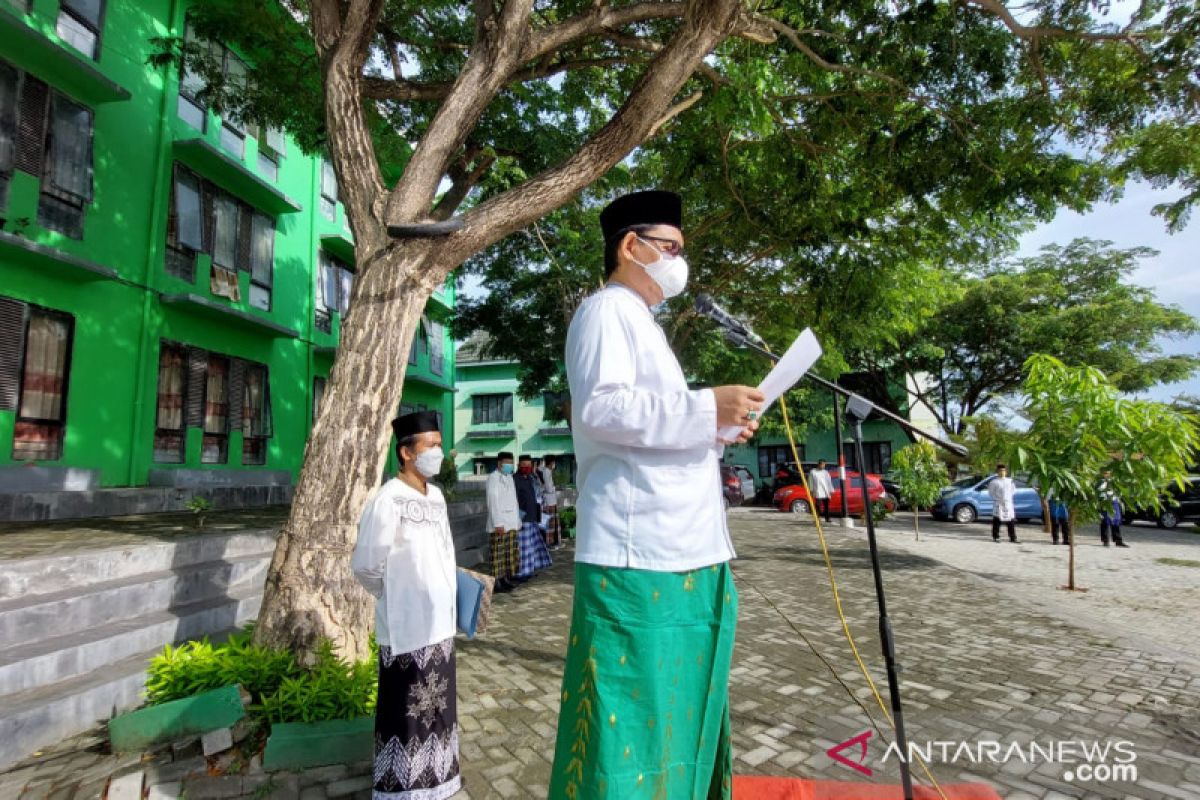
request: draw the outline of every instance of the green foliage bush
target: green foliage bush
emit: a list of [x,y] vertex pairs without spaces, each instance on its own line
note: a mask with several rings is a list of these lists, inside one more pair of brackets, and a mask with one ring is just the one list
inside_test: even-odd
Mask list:
[[575,528],[577,520],[577,513],[574,507],[561,508],[558,513],[560,525],[565,532]]
[[206,638],[174,646],[168,645],[151,660],[146,686],[147,700],[153,705],[187,697],[230,684],[239,684],[252,696],[250,715],[266,722],[309,722],[360,717],[374,713],[377,687],[377,650],[372,639],[372,658],[357,664],[349,664],[338,657],[328,641],[320,646],[316,663],[310,668],[301,667],[291,652],[252,644],[252,627],[248,627],[216,646]]

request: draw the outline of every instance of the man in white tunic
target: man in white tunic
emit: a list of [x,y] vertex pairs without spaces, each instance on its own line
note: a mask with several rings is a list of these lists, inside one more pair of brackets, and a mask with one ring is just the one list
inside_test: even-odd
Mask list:
[[462,786],[459,763],[454,637],[456,628],[456,563],[446,504],[440,489],[427,481],[439,472],[444,457],[436,413],[425,411],[403,416],[393,421],[401,472],[373,493],[363,512],[351,565],[356,577],[377,600],[375,633],[380,655],[375,737],[374,799],[379,800],[440,800],[453,796]]
[[826,524],[830,522],[830,501],[833,489],[832,479],[826,467],[826,461],[822,458],[809,475],[809,487],[813,494],[815,502],[814,514],[823,513]]
[[513,475],[514,471],[513,454],[507,451],[498,453],[497,468],[486,478],[485,489],[488,512],[487,526],[489,533],[492,575],[496,578],[495,592],[508,592],[514,588],[520,563],[518,533],[521,528],[521,519]]
[[626,798],[640,795],[680,798],[730,797],[732,774],[727,685],[736,619],[737,596],[728,562],[735,556],[722,504],[717,429],[741,425],[740,442],[752,435],[764,397],[750,386],[692,390],[650,308],[683,290],[688,269],[680,254],[683,244],[680,197],[669,192],[640,192],[614,200],[601,214],[608,285],[582,303],[570,326],[566,350],[579,495],[573,616],[563,681],[557,741],[549,793],[550,798]]
[[1015,530],[1015,485],[1012,479],[1008,477],[1006,465],[998,464],[996,468],[997,475],[988,483],[987,490],[993,504],[992,517],[992,537],[995,542],[1000,542],[999,532],[1001,523],[1005,524],[1009,539],[1012,543],[1019,543]]

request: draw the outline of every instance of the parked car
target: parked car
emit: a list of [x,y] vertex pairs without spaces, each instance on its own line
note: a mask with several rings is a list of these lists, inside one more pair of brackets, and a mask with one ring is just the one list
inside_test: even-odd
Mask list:
[[742,465],[732,464],[731,467],[738,477],[740,481],[741,488],[744,499],[750,499],[754,497],[756,493],[755,481],[752,473],[750,469]]
[[1132,518],[1155,522],[1161,528],[1172,529],[1185,520],[1200,520],[1200,476],[1191,476],[1185,479],[1185,487],[1181,490],[1177,485],[1171,484],[1163,494],[1160,510],[1148,509],[1131,510],[1128,515]]
[[741,479],[732,465],[722,464],[720,470],[721,482],[725,508],[741,505],[745,499],[742,489]]
[[896,509],[905,509],[910,508],[908,504],[903,502],[899,484],[898,482],[888,475],[884,475],[880,479],[885,491],[891,498]]
[[[778,510],[783,512],[811,514],[814,505],[803,485],[787,485],[776,490],[773,503]],[[863,513],[862,476],[857,472],[848,470],[847,475],[851,485],[847,497],[847,512],[854,515]],[[894,497],[889,500],[878,475],[867,473],[867,493],[872,503],[883,501],[890,511],[895,510]],[[831,513],[840,513],[842,498],[842,485],[839,477],[832,477],[833,491],[830,500]]]
[[[802,469],[805,477],[818,465],[816,461],[805,461],[797,468],[796,462],[786,462],[778,465],[774,475],[774,489],[777,490],[784,487],[803,484],[800,471]],[[831,473],[836,473],[837,465],[826,464]]]
[[[964,524],[972,523],[980,518],[991,518],[994,505],[986,489],[996,475],[990,475],[985,477],[971,476],[958,481],[942,490],[942,494],[931,510],[932,516],[939,520],[952,520]],[[1020,478],[1013,478],[1015,486],[1014,509],[1017,520],[1022,521],[1041,517],[1043,512],[1040,497],[1037,491]]]

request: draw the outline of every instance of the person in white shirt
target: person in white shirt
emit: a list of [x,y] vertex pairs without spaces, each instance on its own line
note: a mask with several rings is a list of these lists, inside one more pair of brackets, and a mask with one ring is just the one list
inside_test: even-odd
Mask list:
[[488,514],[487,527],[490,537],[490,555],[492,575],[496,578],[495,592],[507,592],[515,588],[520,561],[518,534],[522,523],[513,475],[514,471],[513,454],[507,451],[498,452],[497,468],[488,477],[485,484]]
[[830,523],[830,504],[833,488],[832,479],[826,467],[826,461],[821,458],[815,468],[809,472],[809,488],[813,494],[815,502],[814,513],[823,513],[825,523]]
[[548,455],[543,457],[542,464],[537,473],[542,485],[544,519],[546,526],[547,544],[555,550],[562,548],[561,531],[558,518],[557,497],[557,489],[554,482],[554,472],[556,464],[555,456]]
[[574,600],[549,798],[633,797],[650,787],[663,797],[729,797],[732,775],[727,689],[738,598],[728,563],[735,556],[722,503],[717,430],[740,425],[739,443],[753,435],[764,396],[748,385],[692,390],[650,308],[680,293],[686,283],[680,197],[656,190],[621,196],[601,212],[608,285],[582,303],[571,323],[565,348],[577,471],[577,541]]
[[1015,530],[1015,510],[1014,506],[1015,490],[1015,485],[1012,479],[1008,477],[1007,469],[1004,464],[997,464],[996,470],[997,474],[988,484],[987,490],[993,504],[992,519],[992,537],[995,542],[1000,542],[999,532],[1001,523],[1005,524],[1009,539],[1012,543],[1019,543]]
[[[362,514],[351,566],[356,578],[377,599],[375,633],[379,649],[379,670],[375,734],[374,797],[379,798],[449,797],[461,788],[456,700],[456,669],[454,645],[457,583],[455,554],[444,496],[428,479],[439,472],[443,461],[442,440],[435,412],[407,414],[393,421],[401,472],[373,493]],[[408,758],[411,753],[425,754],[419,762]]]

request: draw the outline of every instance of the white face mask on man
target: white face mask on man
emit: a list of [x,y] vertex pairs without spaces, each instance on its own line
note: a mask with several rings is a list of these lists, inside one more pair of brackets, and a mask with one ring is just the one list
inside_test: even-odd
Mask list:
[[413,463],[416,468],[421,474],[427,478],[431,478],[437,475],[440,471],[442,467],[444,459],[444,454],[440,446],[434,446],[421,452],[416,456]]
[[[657,260],[648,264],[640,261],[635,258],[633,260],[644,268],[648,275],[661,289],[664,301],[680,294],[686,286],[688,277],[688,266],[685,259],[681,256],[673,256],[658,250],[659,255]],[[638,235],[638,239],[651,248],[657,250],[652,244]]]

